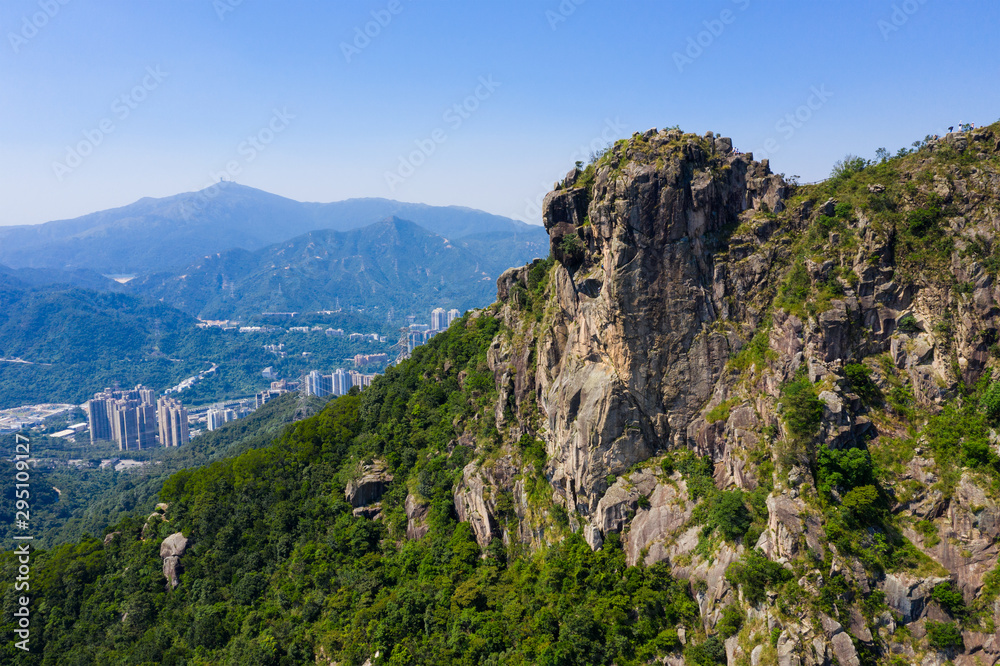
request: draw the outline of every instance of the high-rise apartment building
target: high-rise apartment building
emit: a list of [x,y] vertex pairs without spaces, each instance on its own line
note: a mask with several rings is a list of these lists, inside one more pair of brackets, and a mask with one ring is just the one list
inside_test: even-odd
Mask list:
[[187,409],[176,399],[162,397],[157,404],[157,417],[160,445],[166,447],[174,447],[188,443],[190,439]]
[[440,331],[446,329],[448,324],[447,314],[445,310],[439,307],[432,310],[431,317],[431,324],[430,326],[431,330]]
[[331,375],[323,375],[317,370],[312,370],[305,378],[305,394],[320,397],[324,397],[334,393]]
[[213,431],[230,421],[236,420],[237,416],[234,410],[225,408],[212,408],[207,411],[206,418],[206,423],[208,431]]
[[450,309],[447,314],[447,323],[449,327],[452,322],[461,317],[462,313],[457,309]]
[[334,371],[335,372],[331,375],[332,389],[332,394],[336,396],[341,396],[347,394],[352,385],[351,378],[345,370],[341,368]]
[[121,450],[136,450],[154,446],[157,432],[156,409],[153,402],[155,395],[152,390],[140,385],[131,390],[122,390],[107,388],[102,392],[95,395],[87,404],[91,441],[115,441]]

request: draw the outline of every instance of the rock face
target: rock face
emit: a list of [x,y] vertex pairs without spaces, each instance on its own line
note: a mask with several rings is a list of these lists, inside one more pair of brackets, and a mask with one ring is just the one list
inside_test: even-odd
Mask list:
[[163,571],[164,575],[167,580],[167,590],[176,588],[179,583],[179,576],[182,570],[180,563],[180,558],[184,553],[188,545],[188,540],[181,532],[177,532],[170,535],[161,542],[160,549],[160,556],[163,560]]
[[[935,139],[904,161],[898,183],[884,171],[843,189],[799,187],[770,172],[769,163],[734,151],[730,139],[651,130],[617,143],[587,169],[574,168],[545,200],[542,214],[551,242],[551,260],[505,271],[497,281],[498,303],[485,311],[505,324],[486,355],[499,397],[484,416],[496,424],[500,446],[465,466],[452,494],[457,516],[470,524],[482,548],[497,539],[538,548],[574,530],[595,550],[618,533],[629,564],[664,562],[695,591],[705,631],[712,634],[725,606],[735,603],[748,613],[745,633],[724,642],[729,664],[859,664],[871,654],[917,663],[1000,663],[998,637],[966,630],[964,652],[936,653],[925,643],[926,621],[953,621],[931,597],[935,587],[948,581],[971,603],[981,594],[1000,553],[1000,510],[986,479],[940,467],[931,453],[918,449],[898,461],[883,489],[901,535],[926,557],[918,570],[882,571],[831,544],[827,522],[849,489],[817,490],[818,451],[898,445],[908,428],[905,409],[933,415],[997,365],[1000,354],[1000,291],[994,267],[1000,195],[1000,127]],[[754,607],[725,575],[752,547],[797,575],[800,590],[818,598],[823,590],[844,589],[828,615],[811,608],[790,616],[774,594]],[[666,463],[689,451],[708,460],[716,489],[755,493],[758,516],[747,542],[728,542],[712,536],[696,484]],[[815,433],[799,438],[789,430],[782,389],[798,377],[810,384],[817,400]],[[939,245],[916,265],[904,261],[924,239],[910,226],[932,218]],[[519,443],[527,437],[545,443],[544,468],[526,465]],[[422,537],[422,508],[411,495],[406,502],[408,538]],[[859,601],[879,590],[889,609],[874,614]],[[866,548],[880,548],[875,528],[860,539]],[[1000,454],[1000,435],[991,450]]]
[[[592,192],[568,185],[547,195],[542,214],[551,238],[553,257],[562,258],[554,270],[552,289],[558,309],[551,325],[552,335],[541,341],[535,387],[550,435],[551,483],[570,509],[584,517],[593,515],[606,488],[604,477],[620,473],[668,447],[687,444],[687,425],[709,397],[732,349],[729,337],[712,326],[729,308],[716,299],[716,283],[724,279],[713,261],[722,231],[737,225],[743,211],[769,201],[777,207],[784,184],[750,156],[716,155],[708,145],[684,139],[677,133],[656,133],[596,170]],[[661,166],[633,161],[644,150],[675,155]],[[727,167],[724,171],[713,171],[714,164]]]

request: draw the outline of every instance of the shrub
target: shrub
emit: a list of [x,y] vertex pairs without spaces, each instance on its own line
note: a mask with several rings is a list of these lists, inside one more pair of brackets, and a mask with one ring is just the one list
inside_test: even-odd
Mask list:
[[734,542],[746,534],[752,523],[752,518],[743,500],[743,492],[738,490],[720,492],[713,502],[709,519],[709,525],[719,529],[725,539]]
[[919,325],[915,317],[911,314],[905,314],[899,321],[897,327],[901,332],[913,334],[920,331]]
[[907,222],[910,233],[919,238],[926,236],[931,231],[936,229],[938,222],[942,216],[942,211],[938,208],[933,206],[929,208],[912,210],[907,216]]
[[783,418],[789,431],[796,439],[803,440],[809,439],[814,435],[820,424],[823,413],[823,404],[819,399],[813,386],[807,377],[803,375],[784,386],[782,390],[781,404],[783,408]]
[[739,606],[735,604],[730,604],[722,611],[722,616],[716,626],[719,636],[724,640],[738,633],[742,627],[745,620],[745,615]]
[[798,315],[802,314],[804,305],[808,299],[811,291],[811,279],[804,263],[800,261],[795,264],[789,272],[779,290],[777,304],[788,312]]
[[963,595],[953,587],[951,581],[938,584],[932,591],[931,597],[936,602],[953,617],[958,618],[964,617],[968,611],[964,601]]
[[847,491],[859,486],[875,484],[875,473],[871,457],[868,451],[860,448],[844,449],[831,449],[824,445],[819,450],[817,456],[816,476],[818,488],[828,495],[832,489]]
[[924,537],[924,544],[928,547],[932,547],[938,544],[941,540],[939,535],[937,526],[932,521],[926,520],[921,520],[916,523],[915,526],[916,531]]
[[842,159],[836,162],[832,168],[831,175],[831,179],[843,179],[848,178],[854,174],[865,169],[868,164],[864,158],[849,154]]
[[735,401],[727,400],[712,408],[705,416],[708,423],[715,423],[721,421],[727,421],[730,415],[731,407]]
[[835,205],[835,217],[843,219],[847,219],[851,216],[852,208],[850,204],[846,202],[840,202]]
[[560,247],[563,253],[568,256],[574,255],[583,252],[584,246],[579,237],[575,234],[570,233],[563,236],[560,245]]
[[881,398],[881,394],[877,386],[871,378],[871,370],[863,364],[859,363],[852,363],[844,366],[845,376],[851,384],[851,387],[864,403],[870,405],[877,403]]
[[733,585],[738,585],[742,587],[744,597],[749,604],[756,605],[761,603],[765,600],[766,590],[791,579],[792,574],[779,564],[770,560],[759,550],[753,549],[747,551],[742,559],[731,564],[728,568],[725,575],[727,580]]
[[684,477],[687,484],[689,496],[694,502],[700,498],[711,496],[716,490],[713,477],[714,467],[711,456],[699,457],[690,451],[685,451],[675,459],[675,465]]
[[943,650],[952,649],[964,649],[964,643],[960,629],[953,623],[948,622],[942,623],[927,621],[927,636],[928,644],[932,647]]
[[1000,425],[1000,381],[992,381],[989,385],[981,397],[980,404],[987,419],[991,425],[995,426]]
[[726,664],[727,659],[725,647],[721,640],[714,636],[707,639],[705,642],[698,645],[690,645],[684,652],[685,662],[693,666],[714,666],[717,664]]
[[843,508],[850,512],[857,519],[864,522],[875,522],[881,517],[881,500],[878,490],[872,485],[866,485],[852,489],[843,496],[842,503]]

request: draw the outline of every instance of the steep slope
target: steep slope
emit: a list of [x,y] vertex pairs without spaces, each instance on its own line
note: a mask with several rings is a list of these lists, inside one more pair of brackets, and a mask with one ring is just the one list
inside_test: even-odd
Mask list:
[[[1000,227],[994,208],[1000,197],[1000,132],[994,127],[927,142],[913,153],[877,163],[850,160],[819,186],[793,188],[746,155],[732,156],[728,140],[649,132],[620,143],[583,173],[575,171],[546,199],[545,220],[556,259],[546,291],[532,290],[532,268],[513,270],[500,279],[501,313],[512,335],[495,343],[490,362],[500,381],[498,428],[541,433],[546,443],[547,475],[570,523],[596,548],[609,533],[623,533],[629,563],[669,561],[676,576],[706,581],[699,596],[706,630],[733,604],[747,608],[748,625],[726,643],[729,664],[773,648],[780,663],[857,663],[902,654],[908,662],[994,663],[995,573],[998,460],[992,427],[1000,424],[1000,383],[991,383],[1000,313],[993,239]],[[490,463],[468,466],[456,494],[483,544],[505,532],[497,518],[505,468]],[[545,520],[523,506],[519,538],[537,543]]]
[[177,268],[206,255],[234,249],[256,250],[318,229],[344,230],[357,229],[389,216],[401,216],[450,239],[478,233],[501,233],[512,238],[524,236],[538,239],[541,229],[510,219],[467,208],[427,206],[380,199],[355,199],[331,203],[303,203],[230,182],[220,182],[202,191],[180,194],[160,199],[144,198],[130,205],[68,220],[55,221],[39,225],[0,227],[0,263],[19,268],[91,269],[103,273],[146,273]]
[[266,311],[332,310],[337,304],[366,309],[395,310],[398,317],[440,307],[466,309],[485,306],[493,299],[495,279],[505,268],[548,251],[535,242],[512,247],[507,253],[491,251],[489,245],[500,251],[509,241],[504,238],[477,239],[476,252],[404,220],[393,218],[359,229],[345,232],[315,231],[257,251],[232,250],[206,258],[183,270],[180,275],[157,275],[135,280],[128,286],[137,292],[165,301],[198,316],[215,319],[254,316]]
[[[973,133],[951,135],[879,163],[849,160],[825,183],[798,188],[749,156],[733,154],[729,139],[653,130],[619,142],[585,170],[573,170],[544,203],[552,256],[500,276],[497,303],[462,319],[361,393],[340,398],[270,447],[170,478],[162,491],[168,522],[129,518],[106,543],[93,539],[37,555],[39,652],[29,660],[156,663],[197,659],[220,663],[799,664],[996,664],[1000,526],[1000,405],[997,262],[992,243],[1000,229],[1000,123]],[[0,563],[5,602],[11,605],[17,561],[8,555]]]

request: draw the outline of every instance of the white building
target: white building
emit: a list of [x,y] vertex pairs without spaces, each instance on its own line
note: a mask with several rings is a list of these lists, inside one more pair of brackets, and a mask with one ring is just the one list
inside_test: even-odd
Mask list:
[[448,322],[446,311],[442,308],[435,308],[431,314],[431,330],[441,331],[447,328]]
[[462,313],[457,309],[450,309],[447,314],[447,324],[450,326],[452,322],[461,317]]
[[352,381],[350,375],[344,369],[340,368],[340,369],[335,370],[331,377],[332,381],[332,395],[339,396],[346,395],[352,386]]

